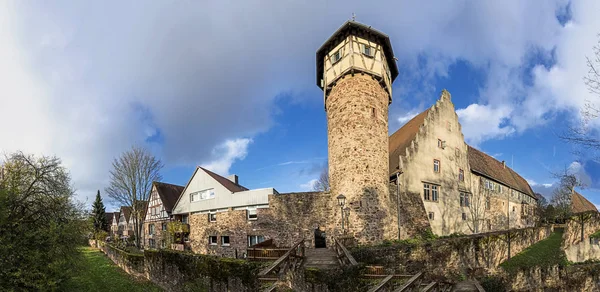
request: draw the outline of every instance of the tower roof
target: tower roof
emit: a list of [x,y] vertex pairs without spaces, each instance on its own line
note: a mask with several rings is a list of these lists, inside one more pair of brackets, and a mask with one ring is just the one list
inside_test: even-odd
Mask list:
[[386,60],[387,60],[391,75],[391,81],[393,82],[397,76],[399,71],[395,61],[394,60],[394,55],[389,37],[385,34],[369,26],[359,23],[355,21],[349,20],[342,25],[318,50],[316,54],[317,67],[317,77],[316,81],[318,86],[321,87],[321,80],[323,77],[323,69],[322,71],[324,56],[350,34],[374,41],[375,42],[382,45]]

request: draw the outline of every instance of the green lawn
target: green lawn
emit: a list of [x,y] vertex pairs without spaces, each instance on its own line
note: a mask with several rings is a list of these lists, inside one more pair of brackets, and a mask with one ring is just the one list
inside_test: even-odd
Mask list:
[[151,291],[164,291],[149,281],[143,281],[137,280],[130,276],[117,266],[101,252],[95,249],[88,247],[82,247],[81,250],[84,256],[85,262],[81,265],[82,267],[78,274],[67,282],[60,291]]
[[563,235],[562,231],[556,231],[546,239],[545,239],[529,247],[500,265],[503,269],[510,273],[516,272],[522,268],[527,268],[537,266],[545,267],[555,265],[565,265],[567,261],[565,254],[561,249],[562,235]]

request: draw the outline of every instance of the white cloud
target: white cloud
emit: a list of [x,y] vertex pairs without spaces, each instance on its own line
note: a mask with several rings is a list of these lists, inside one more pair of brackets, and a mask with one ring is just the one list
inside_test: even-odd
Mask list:
[[457,110],[457,114],[461,123],[463,133],[467,142],[476,145],[485,140],[496,138],[502,138],[515,132],[514,128],[506,124],[511,112],[511,110],[507,107],[497,107],[495,108],[489,105],[470,104],[467,108]]
[[305,183],[299,185],[300,189],[304,191],[310,191],[314,189],[314,187],[318,180],[316,179],[311,179],[311,180]]
[[227,176],[232,165],[236,160],[242,160],[246,157],[247,153],[247,149],[250,143],[252,143],[252,139],[245,138],[241,139],[229,140],[218,146],[212,151],[213,160],[201,165],[204,167],[216,173]]
[[412,110],[401,115],[397,118],[398,121],[401,126],[408,122],[409,121],[421,112],[413,108],[413,110]]

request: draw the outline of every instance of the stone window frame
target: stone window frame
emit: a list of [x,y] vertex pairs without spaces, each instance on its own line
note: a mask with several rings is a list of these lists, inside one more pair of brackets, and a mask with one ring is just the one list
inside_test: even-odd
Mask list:
[[461,190],[460,194],[460,198],[459,203],[461,207],[470,207],[470,194],[467,192],[462,192]]
[[459,177],[458,177],[460,182],[464,182],[464,170],[460,168],[459,169]]
[[443,149],[444,149],[443,146],[443,140],[438,138],[438,145],[437,143],[438,147],[438,148]]
[[151,238],[151,239],[148,240],[148,244],[150,248],[155,248],[156,244],[155,245],[155,240]]
[[[212,235],[208,236],[208,241],[209,245],[214,246],[218,245],[218,236],[216,235]],[[214,238],[214,242],[213,240]]]
[[435,213],[433,212],[429,212],[428,214],[428,218],[431,220],[435,220]]
[[155,225],[153,224],[149,224],[149,235],[154,235],[155,233]]
[[[433,169],[434,173],[441,173],[441,163],[440,159],[433,159]],[[436,161],[437,163],[437,171],[436,168]]]
[[427,182],[423,182],[423,200],[425,201],[434,202],[438,202],[439,200],[439,195],[441,188],[441,186],[437,184]]
[[[228,235],[223,236],[222,234],[221,239],[221,246],[225,246],[226,247],[231,245],[230,238],[230,236]],[[225,242],[225,238],[227,242],[226,244]]]

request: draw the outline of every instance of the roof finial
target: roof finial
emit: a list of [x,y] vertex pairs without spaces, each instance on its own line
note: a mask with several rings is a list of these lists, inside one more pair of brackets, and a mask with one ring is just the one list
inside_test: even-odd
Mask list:
[[355,21],[356,19],[356,15],[353,11],[352,16],[352,21]]

